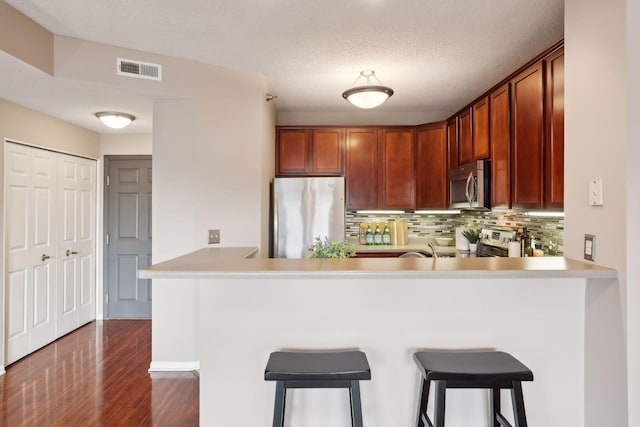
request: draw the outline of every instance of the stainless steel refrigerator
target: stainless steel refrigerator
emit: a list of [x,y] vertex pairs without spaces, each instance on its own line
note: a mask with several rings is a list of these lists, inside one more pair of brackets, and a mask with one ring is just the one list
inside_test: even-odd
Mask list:
[[342,242],[345,238],[345,183],[343,177],[306,177],[304,178],[275,178],[272,187],[272,221],[271,240],[272,244],[270,256],[277,258],[305,258],[309,257],[308,247],[313,243],[316,236]]

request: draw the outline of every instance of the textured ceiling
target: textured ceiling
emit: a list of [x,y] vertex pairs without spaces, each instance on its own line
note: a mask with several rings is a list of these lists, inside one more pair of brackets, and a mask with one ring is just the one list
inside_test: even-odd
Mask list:
[[[451,114],[496,83],[535,54],[563,37],[564,1],[560,0],[221,0],[5,0],[11,5],[56,34],[260,73],[264,75],[270,92],[278,96],[276,103],[278,112],[328,112],[349,114],[355,108],[341,98],[341,92],[351,86],[362,69],[374,69],[382,83],[393,88],[396,94],[377,111],[394,113]],[[37,77],[38,89],[55,101],[57,87],[73,82],[56,83],[56,79]],[[18,65],[0,57],[1,77]],[[34,76],[14,77],[13,87],[29,84],[22,81]],[[93,88],[71,84],[78,95]],[[5,95],[6,85],[0,82],[0,97],[22,103]],[[131,93],[131,102],[144,101]],[[109,88],[99,88],[109,97]],[[38,109],[33,100],[27,106]],[[138,131],[145,131],[146,126],[139,125]],[[74,108],[68,107],[69,114],[74,114]]]

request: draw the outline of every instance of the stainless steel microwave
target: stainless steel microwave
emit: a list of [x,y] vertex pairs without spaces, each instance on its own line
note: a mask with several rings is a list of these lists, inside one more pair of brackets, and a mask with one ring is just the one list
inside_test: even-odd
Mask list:
[[491,209],[490,160],[479,160],[462,165],[448,171],[449,191],[449,207],[455,209]]

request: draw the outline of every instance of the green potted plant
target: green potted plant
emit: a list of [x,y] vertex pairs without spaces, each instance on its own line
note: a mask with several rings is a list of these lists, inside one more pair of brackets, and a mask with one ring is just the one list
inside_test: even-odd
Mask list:
[[314,243],[309,248],[310,254],[311,252],[310,258],[347,258],[352,257],[356,254],[354,248],[345,242],[330,241],[326,235],[323,240],[318,236],[317,236]]
[[465,230],[462,233],[465,238],[469,241],[469,249],[471,253],[476,252],[477,248],[477,244],[480,237],[480,230],[473,228]]

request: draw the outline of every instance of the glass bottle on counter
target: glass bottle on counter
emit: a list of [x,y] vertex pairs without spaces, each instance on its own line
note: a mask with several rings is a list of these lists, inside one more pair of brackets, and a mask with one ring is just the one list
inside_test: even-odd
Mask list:
[[376,225],[374,236],[374,244],[377,245],[381,245],[382,243],[382,234],[380,229],[380,225],[378,222]]
[[527,249],[527,256],[532,257],[534,256],[535,249],[535,238],[532,234],[530,237],[530,241],[529,246]]
[[529,241],[527,240],[529,239],[528,232],[526,227],[523,227],[523,230],[521,238],[521,256],[524,257],[528,256]]
[[365,237],[366,245],[373,245],[373,234],[372,230],[371,225],[370,223],[367,223],[367,228]]
[[382,238],[384,246],[385,245],[390,245],[391,243],[391,239],[388,223],[385,223],[384,231],[383,234]]

